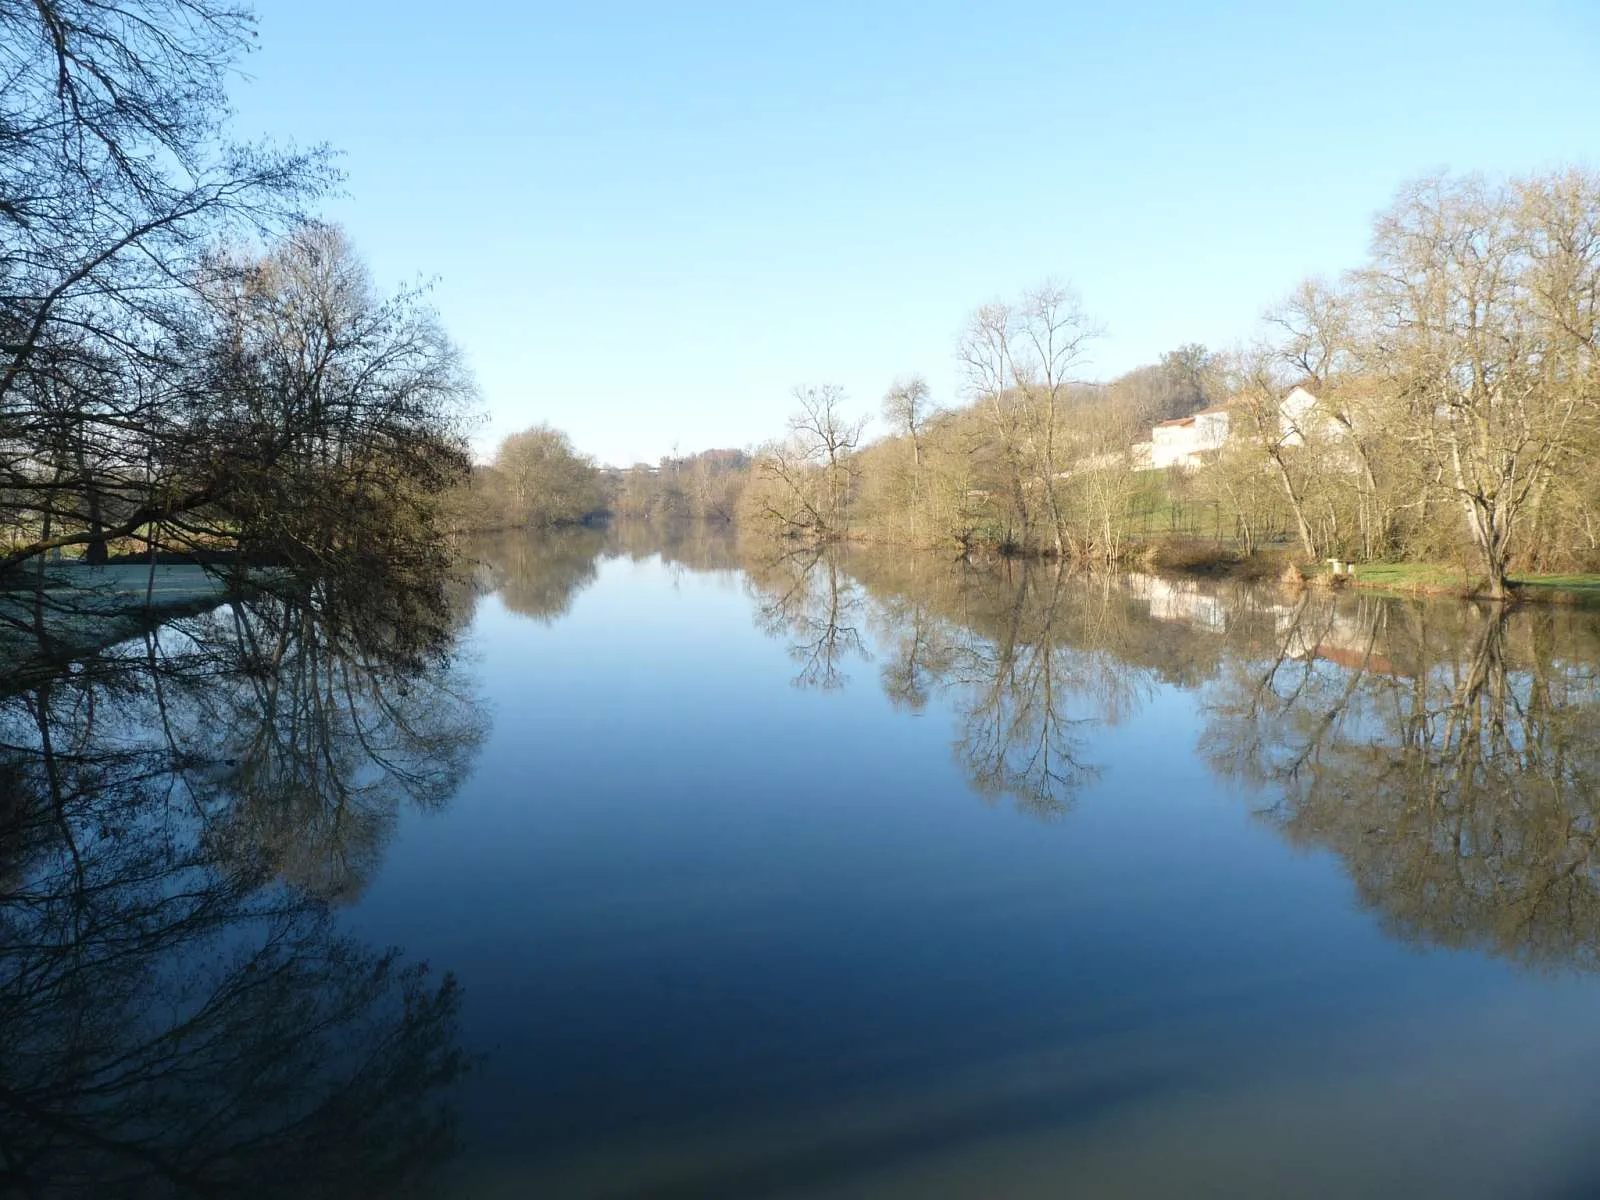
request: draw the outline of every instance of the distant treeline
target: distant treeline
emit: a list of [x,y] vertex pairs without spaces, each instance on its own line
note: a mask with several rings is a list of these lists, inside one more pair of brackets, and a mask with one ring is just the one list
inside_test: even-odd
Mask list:
[[[575,448],[565,433],[543,423],[502,440],[489,460],[474,467],[469,481],[450,499],[451,520],[460,528],[482,530],[565,526],[610,517],[650,521],[688,519],[773,531],[760,483],[770,475],[781,452],[775,443],[750,450],[719,448],[620,467],[603,467]],[[1217,395],[1217,359],[1202,346],[1190,344],[1163,356],[1159,363],[1133,370],[1109,385],[1075,384],[1070,389],[1080,412],[1110,414],[1129,431],[1206,406]],[[889,516],[916,517],[893,487],[906,482],[898,458],[905,439],[892,433],[876,443],[839,449],[849,457],[850,483],[835,500],[856,519],[849,529],[854,536],[932,545],[943,541],[983,541],[980,527],[965,531],[925,518],[922,529],[898,528]],[[925,382],[914,379],[896,383],[886,403],[896,427],[909,418],[915,426],[914,456],[920,460],[931,445],[943,450],[943,432],[961,420],[961,410],[939,410],[930,403]],[[843,396],[835,388],[799,391],[802,402]],[[819,527],[794,522],[780,533],[814,535]],[[887,493],[874,496],[874,483]]]
[[[940,405],[917,375],[894,382],[880,404],[888,435],[865,441],[866,415],[835,385],[797,387],[785,433],[744,457],[724,450],[593,477],[595,505],[631,515],[682,514],[727,520],[778,539],[818,542],[853,539],[998,550],[1104,562],[1123,560],[1146,536],[1178,529],[1206,533],[1245,555],[1277,542],[1303,558],[1455,561],[1475,571],[1490,595],[1503,595],[1512,570],[1576,571],[1600,564],[1600,311],[1600,176],[1582,169],[1504,180],[1442,176],[1410,184],[1375,221],[1369,259],[1337,281],[1307,280],[1269,312],[1257,343],[1222,355],[1191,344],[1105,385],[1077,379],[1098,328],[1069,289],[1052,285],[974,311],[957,346],[965,390],[954,402]],[[1178,467],[1152,468],[1151,426],[1200,412],[1208,430]]]
[[692,519],[731,524],[737,517],[740,501],[754,461],[748,453],[735,449],[710,450],[682,457],[663,458],[658,465],[640,464],[624,469],[598,467],[591,458],[575,450],[566,434],[544,424],[503,439],[489,462],[474,467],[467,485],[452,496],[451,516],[457,527],[468,530],[543,528],[579,524],[607,517],[649,520]]

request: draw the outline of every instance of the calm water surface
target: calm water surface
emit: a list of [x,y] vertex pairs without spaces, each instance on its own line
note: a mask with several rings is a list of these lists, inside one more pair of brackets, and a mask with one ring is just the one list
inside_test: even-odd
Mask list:
[[[666,538],[628,531],[487,544],[476,587],[457,596],[458,653],[410,673],[359,660],[304,613],[188,617],[153,638],[176,665],[157,687],[146,642],[6,696],[16,849],[5,866],[4,1163],[37,1194],[95,1194],[108,1178],[157,1196],[240,1177],[263,1146],[286,1168],[258,1194],[529,1196],[1578,1196],[1600,1192],[1600,872],[1600,617],[1571,609],[1520,611],[1131,577],[1075,579],[1046,566],[972,566],[872,553],[774,556],[702,532]],[[218,656],[254,639],[291,648],[248,672]]]

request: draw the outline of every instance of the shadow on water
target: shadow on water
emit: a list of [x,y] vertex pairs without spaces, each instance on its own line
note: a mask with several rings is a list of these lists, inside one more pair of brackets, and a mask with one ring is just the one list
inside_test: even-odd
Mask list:
[[457,1147],[450,1088],[469,1064],[456,1044],[460,990],[451,976],[341,933],[336,914],[367,885],[405,808],[444,806],[469,771],[486,726],[469,675],[452,653],[465,598],[452,613],[443,598],[285,587],[171,619],[130,641],[82,654],[49,679],[9,680],[0,693],[0,1118],[0,1194],[23,1196],[327,1196],[423,1194]]

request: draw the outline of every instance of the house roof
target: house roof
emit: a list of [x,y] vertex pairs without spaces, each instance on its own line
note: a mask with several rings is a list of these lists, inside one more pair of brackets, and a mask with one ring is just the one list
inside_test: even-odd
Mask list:
[[1185,426],[1193,424],[1196,418],[1200,416],[1232,412],[1236,405],[1233,401],[1229,401],[1208,406],[1186,416],[1158,422],[1156,428]]

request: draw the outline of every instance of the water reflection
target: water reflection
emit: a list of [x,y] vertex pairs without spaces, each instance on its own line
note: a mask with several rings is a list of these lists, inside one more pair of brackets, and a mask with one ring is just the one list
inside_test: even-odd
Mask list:
[[1482,949],[1523,963],[1592,969],[1600,963],[1600,864],[1596,857],[1600,772],[1600,656],[1594,617],[1555,609],[1528,609],[1511,613],[1468,606],[1306,598],[1282,612],[1269,653],[1236,654],[1211,689],[1210,761],[1219,773],[1267,792],[1266,818],[1296,843],[1322,846],[1340,855],[1365,902],[1395,935],[1423,944]]
[[769,633],[789,640],[791,656],[803,664],[796,684],[834,689],[846,682],[842,662],[869,657],[860,629],[870,626],[885,654],[878,681],[895,708],[920,713],[935,695],[948,697],[959,715],[953,750],[973,788],[987,799],[1009,798],[1032,815],[1051,818],[1069,810],[1075,791],[1097,775],[1091,743],[1094,726],[1120,721],[1137,710],[1148,683],[1139,671],[1128,671],[1115,649],[1126,630],[1125,597],[1111,587],[1083,587],[1054,565],[1007,564],[996,570],[857,552],[847,557],[813,552],[757,561],[745,569],[759,602],[758,623]]
[[[1510,966],[1587,970],[1600,920],[1591,902],[1597,637],[1593,614],[1539,608],[1515,612],[1140,575],[1078,577],[1047,564],[953,561],[850,547],[823,553],[742,542],[728,529],[624,527],[485,552],[485,580],[538,620],[485,619],[486,681],[501,720],[470,794],[438,841],[441,887],[413,901],[419,929],[439,929],[473,987],[468,1032],[495,1053],[463,1099],[476,1142],[464,1175],[484,1195],[1356,1194],[1400,1187],[1412,1194],[1576,1194],[1600,1176],[1583,1124],[1596,1050],[1586,1035],[1593,983]],[[1466,953],[1414,955],[1398,942]]]
[[800,666],[793,685],[803,689],[838,690],[849,680],[844,667],[851,660],[868,658],[860,627],[865,611],[862,587],[843,572],[838,556],[815,549],[780,551],[753,560],[747,568],[748,583],[758,602],[756,621],[761,630],[788,643],[790,656]]
[[461,994],[453,978],[342,934],[336,907],[358,896],[372,876],[404,806],[442,806],[467,774],[485,727],[469,678],[453,657],[453,629],[467,615],[443,596],[291,587],[176,618],[132,641],[82,654],[51,678],[10,678],[0,696],[0,1035],[0,1178],[15,1195],[402,1195],[422,1192],[457,1143],[448,1088],[467,1065],[455,1033]]
[[[1281,1013],[1280,1046],[1351,1030],[1333,1008],[1298,1008],[1322,957],[1346,956],[1351,1004],[1395,955],[1361,914],[1305,878],[1337,866],[1390,936],[1549,970],[1592,970],[1600,941],[1595,852],[1600,771],[1600,622],[1592,613],[1540,607],[1514,611],[1128,575],[1080,578],[1049,564],[959,562],[870,550],[776,551],[713,527],[629,528],[493,540],[474,550],[477,574],[426,596],[289,587],[178,616],[108,650],[51,646],[53,669],[0,680],[0,1112],[0,1179],[16,1194],[401,1195],[424,1192],[455,1151],[462,995],[452,978],[352,937],[346,909],[370,893],[406,812],[445,807],[474,769],[489,725],[456,639],[489,589],[545,649],[581,635],[624,643],[612,653],[558,655],[545,691],[507,654],[507,738],[451,821],[483,821],[406,920],[448,898],[489,932],[455,943],[509,1065],[490,1094],[513,1150],[560,1171],[591,1150],[598,1180],[649,1123],[659,1161],[637,1153],[638,1194],[699,1193],[836,1178],[947,1147],[1104,1116],[1108,1088],[1135,1108],[1247,1076],[1259,1027]],[[850,738],[817,764],[778,721],[843,711],[916,736],[883,748]],[[1251,849],[1228,842],[1221,805],[1151,804],[1137,789],[1176,781],[1256,814],[1276,838],[1235,822]],[[552,627],[598,586],[661,622]],[[763,1159],[721,1123],[749,1109],[792,1149]],[[656,570],[604,570],[607,557],[665,562],[671,582],[715,571],[717,587],[670,591]],[[1329,851],[1290,881],[1263,864],[1283,843]],[[683,715],[686,679],[729,645],[697,703],[716,718]],[[972,796],[1059,823],[1049,831],[974,807]],[[522,790],[533,744],[551,760],[537,790]],[[742,609],[762,636],[735,642],[721,623]],[[791,1127],[780,1109],[813,1101],[827,1119]],[[1243,1030],[1208,1059],[1218,1011]],[[605,701],[551,715],[590,681]],[[1140,758],[1188,769],[1125,781]],[[701,1120],[698,1164],[673,1121]],[[637,764],[606,748],[643,746],[656,758]],[[828,1124],[841,1111],[863,1114],[856,1133]],[[584,733],[582,711],[605,713],[603,734]],[[1020,1074],[982,1087],[986,1062]],[[1462,975],[1429,977],[1450,997]],[[778,763],[749,798],[740,788]]]
[[1205,720],[1194,751],[1290,841],[1338,853],[1364,901],[1394,935],[1420,944],[1478,948],[1524,963],[1590,968],[1600,962],[1600,619],[1593,612],[1547,607],[1498,612],[1449,601],[1420,601],[1147,576],[1074,577],[1050,564],[952,561],[859,549],[821,551],[742,543],[725,530],[687,527],[664,539],[659,529],[626,526],[586,543],[598,553],[651,554],[692,569],[742,568],[759,628],[788,646],[797,687],[831,692],[852,683],[852,668],[875,664],[876,684],[897,711],[919,715],[940,701],[954,714],[953,752],[975,793],[1047,819],[1067,814],[1080,790],[1102,774],[1095,747],[1102,730],[1137,717],[1158,685],[1199,692]]
[[478,565],[476,581],[481,590],[496,592],[508,610],[549,624],[567,614],[575,597],[596,580],[598,560],[608,541],[604,532],[586,527],[577,527],[535,536],[515,531],[480,540],[470,548],[470,555]]
[[865,657],[855,628],[868,622],[884,655],[878,682],[894,706],[917,713],[943,693],[957,714],[956,755],[979,795],[1012,797],[1024,811],[1051,817],[1067,811],[1078,788],[1096,776],[1095,729],[1134,717],[1157,680],[1202,690],[1207,720],[1197,749],[1216,774],[1255,796],[1265,818],[1295,843],[1322,845],[1342,857],[1361,895],[1395,935],[1424,944],[1484,949],[1526,963],[1594,967],[1600,957],[1600,646],[1594,614],[1549,608],[1494,612],[1462,604],[1218,585],[1142,576],[1073,580],[1049,565],[931,565],[859,552],[847,557],[848,577],[832,559],[788,560],[792,579],[754,571],[763,626],[790,639],[807,681],[837,682],[840,649]]

